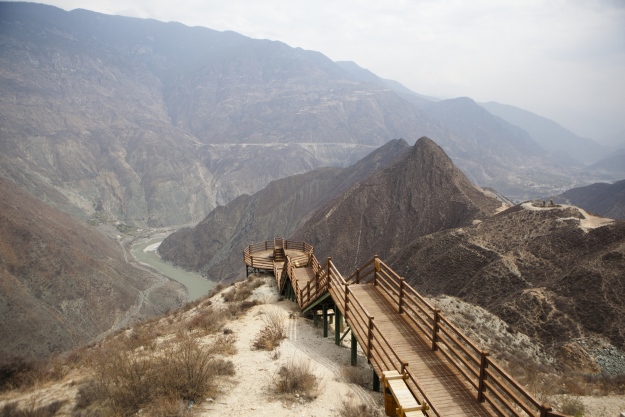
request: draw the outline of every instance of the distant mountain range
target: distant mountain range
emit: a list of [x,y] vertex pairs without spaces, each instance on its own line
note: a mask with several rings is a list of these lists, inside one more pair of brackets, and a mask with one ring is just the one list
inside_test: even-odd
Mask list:
[[570,204],[580,207],[588,211],[610,218],[625,220],[625,179],[612,184],[604,183],[597,183],[586,186],[571,189],[561,194],[554,198],[555,202]]
[[273,180],[327,166],[348,166],[392,139],[402,138],[411,144],[426,135],[442,147],[471,180],[517,200],[556,194],[575,184],[621,179],[596,175],[591,169],[580,171],[558,163],[529,134],[487,112],[469,99],[436,101],[413,92],[393,80],[385,80],[351,62],[334,62],[320,53],[290,47],[280,42],[250,39],[236,33],[76,10],[69,12],[37,3],[0,3],[0,63],[0,113],[3,117],[0,150],[0,175],[10,178],[34,195],[63,211],[88,219],[96,214],[140,226],[160,226],[198,222],[216,206],[242,195],[256,192]]

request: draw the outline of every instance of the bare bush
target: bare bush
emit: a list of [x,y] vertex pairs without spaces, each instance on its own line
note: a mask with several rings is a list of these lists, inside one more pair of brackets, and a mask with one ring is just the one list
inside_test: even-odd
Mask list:
[[223,301],[230,302],[235,302],[244,301],[248,299],[252,294],[254,290],[264,284],[264,280],[260,278],[256,278],[251,276],[246,280],[239,283],[227,292],[222,293]]
[[584,403],[580,399],[579,397],[569,396],[565,396],[560,405],[561,411],[566,414],[575,417],[583,417],[586,411]]
[[352,366],[342,366],[340,372],[341,370],[341,375],[347,382],[355,384],[366,388],[370,388],[371,371],[366,369],[361,368]]
[[158,355],[136,355],[132,351],[112,349],[102,351],[96,364],[94,382],[80,388],[74,415],[100,415],[89,412],[84,413],[80,410],[101,410],[101,415],[130,415],[152,404],[159,398],[200,402],[215,389],[214,379],[216,375],[232,375],[235,367],[228,361],[214,359],[210,349],[202,348],[192,337],[183,337],[179,343],[169,345]]
[[277,376],[273,382],[275,391],[280,394],[292,394],[304,399],[311,400],[318,396],[320,387],[320,382],[318,377],[313,373],[309,362],[299,362],[290,360],[277,371]]
[[64,403],[63,401],[54,401],[45,405],[39,405],[35,403],[26,408],[18,408],[16,403],[11,403],[4,405],[2,409],[0,409],[0,417],[50,417],[54,416]]
[[69,372],[68,362],[60,356],[56,356],[44,360],[38,361],[30,360],[22,358],[11,358],[0,361],[0,392],[13,389],[30,387],[37,383],[41,383],[60,380]]
[[217,309],[211,306],[209,306],[196,312],[196,314],[187,322],[186,327],[188,331],[200,330],[208,334],[216,332],[220,330],[227,319],[227,313],[221,309]]
[[352,400],[342,401],[341,407],[339,409],[339,413],[341,417],[382,417],[383,413],[379,410],[371,407],[364,404],[360,404],[356,403]]
[[259,350],[266,350],[271,351],[280,345],[281,341],[286,338],[286,329],[284,325],[283,317],[280,311],[275,309],[266,313],[263,317],[264,326],[255,337],[252,343],[253,348]]

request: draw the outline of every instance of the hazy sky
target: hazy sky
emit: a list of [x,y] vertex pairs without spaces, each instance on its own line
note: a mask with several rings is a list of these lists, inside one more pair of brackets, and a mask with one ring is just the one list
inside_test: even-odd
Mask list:
[[478,101],[495,101],[520,107],[550,118],[581,135],[601,140],[603,136],[621,132],[625,141],[625,0],[445,0],[381,1],[323,0],[309,1],[287,0],[196,0],[174,1],[148,0],[48,0],[43,2],[68,10],[80,8],[112,14],[179,22],[192,26],[203,26],[218,30],[232,30],[250,37],[278,40],[292,46],[319,51],[332,59],[353,61],[382,77],[397,80],[418,93],[446,98],[468,96]]

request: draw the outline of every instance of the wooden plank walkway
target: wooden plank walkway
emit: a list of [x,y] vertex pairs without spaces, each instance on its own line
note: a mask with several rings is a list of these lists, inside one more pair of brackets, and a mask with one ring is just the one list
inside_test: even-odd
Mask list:
[[[450,417],[461,416],[498,416],[484,403],[478,403],[470,385],[464,382],[461,373],[438,352],[432,351],[429,341],[418,334],[405,318],[376,287],[370,284],[352,284],[349,289],[353,295],[374,318],[385,337],[391,344],[402,360],[407,363],[423,388],[427,393],[432,404],[441,415]],[[380,375],[383,370],[376,369]]]
[[[315,257],[313,247],[305,242],[293,242],[278,238],[273,240],[249,245],[243,252],[246,269],[274,271],[280,289],[296,299],[301,309],[306,310],[327,299],[332,301],[336,319],[343,315],[378,376],[384,381],[384,376],[393,375],[394,382],[385,381],[398,403],[399,416],[408,417],[418,415],[454,417],[466,416],[567,417],[539,401],[513,378],[483,350],[471,340],[376,256],[347,278],[343,277],[330,258],[321,266]],[[424,403],[430,408],[420,411]],[[355,355],[355,343],[351,354]]]

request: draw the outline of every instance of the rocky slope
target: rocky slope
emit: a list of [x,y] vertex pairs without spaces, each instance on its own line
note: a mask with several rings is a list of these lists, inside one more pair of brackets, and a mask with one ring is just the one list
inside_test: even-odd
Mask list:
[[318,211],[293,234],[296,239],[308,242],[314,246],[316,254],[322,258],[332,256],[339,269],[347,273],[377,254],[385,258],[401,249],[416,237],[443,230],[471,224],[474,220],[489,217],[501,205],[499,201],[476,188],[452,162],[442,149],[431,140],[423,136],[412,148],[389,167],[379,170],[368,179],[360,182]]
[[354,165],[344,169],[332,168],[325,168],[275,181],[262,190],[253,195],[243,195],[224,206],[217,207],[201,222],[193,228],[182,229],[168,236],[159,247],[159,252],[163,258],[183,267],[201,271],[213,280],[231,280],[239,276],[239,269],[232,266],[239,266],[242,250],[248,243],[269,240],[276,236],[288,237],[318,209],[355,183],[365,179],[377,170],[386,167],[409,149],[408,144],[402,140],[393,140],[370,154]]
[[612,184],[604,183],[597,183],[583,187],[574,188],[565,192],[554,198],[554,201],[575,205],[591,212],[610,218],[625,220],[625,179]]
[[[152,275],[132,267],[124,261],[124,253],[119,243],[104,236],[87,225],[68,215],[55,210],[23,191],[11,181],[0,177],[0,332],[2,336],[0,355],[3,359],[18,356],[31,359],[61,352],[85,343],[109,329],[133,311],[143,315],[162,312],[180,302],[176,295],[177,287],[165,286],[148,298],[141,293],[157,283]],[[140,312],[137,307],[145,297],[145,302]]]
[[[548,349],[561,353],[560,349],[580,338],[606,338],[617,347],[625,348],[625,311],[621,298],[625,289],[622,277],[625,269],[625,223],[594,217],[576,207],[537,207],[528,202],[513,207],[476,225],[441,232],[418,238],[388,259],[388,263],[400,273],[420,292],[432,294],[449,294],[481,306],[501,317],[511,326],[511,331],[520,331],[541,342]],[[578,344],[575,348],[588,355]]]
[[[223,205],[242,194],[256,192],[273,180],[327,166],[348,166],[391,139],[401,137],[411,144],[423,135],[433,137],[468,175],[481,185],[494,187],[514,198],[555,194],[572,181],[568,173],[550,169],[553,163],[512,126],[501,124],[486,111],[474,120],[476,103],[461,100],[429,104],[428,100],[354,65],[333,62],[321,54],[266,40],[254,40],[232,32],[219,32],[204,28],[190,28],[180,24],[104,15],[83,10],[67,12],[50,6],[12,2],[0,4],[0,112],[1,116],[0,173],[59,209],[83,216],[106,216],[138,225],[158,226],[198,222],[217,205]],[[545,183],[546,191],[536,187]]]

